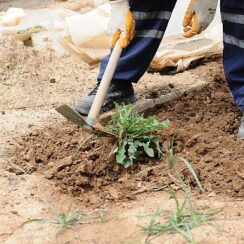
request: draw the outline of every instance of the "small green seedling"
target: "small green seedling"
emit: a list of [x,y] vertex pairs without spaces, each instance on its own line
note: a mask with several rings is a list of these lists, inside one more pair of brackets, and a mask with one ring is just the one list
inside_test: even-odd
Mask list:
[[153,133],[162,129],[167,128],[169,124],[169,120],[165,120],[160,122],[154,117],[144,118],[143,116],[133,112],[133,108],[132,105],[121,105],[115,104],[116,111],[108,127],[113,133],[117,135],[117,146],[114,152],[116,155],[116,161],[120,164],[127,168],[133,165],[135,159],[141,156],[146,155],[150,157],[161,157],[163,153],[162,153],[159,140]]
[[170,188],[171,192],[171,195],[175,202],[176,207],[174,211],[156,211],[150,215],[151,220],[148,226],[141,228],[147,233],[146,244],[152,239],[150,238],[155,238],[164,233],[178,233],[182,235],[187,239],[188,243],[193,244],[195,243],[191,230],[201,225],[208,224],[212,224],[215,215],[220,212],[223,208],[214,209],[209,211],[203,212],[196,209],[195,204],[190,195],[190,193],[182,178],[181,172],[178,167],[178,162],[183,162],[188,169],[191,173],[196,181],[202,193],[204,190],[194,170],[189,162],[185,159],[174,155],[174,148],[171,144],[165,152],[167,165],[172,169],[179,183],[185,194],[185,198],[182,204],[180,204],[175,191]]
[[109,220],[107,220],[107,213],[106,213],[102,211],[100,212],[96,215],[88,215],[79,211],[71,211],[72,207],[72,204],[69,204],[67,210],[63,210],[63,207],[60,208],[62,209],[58,209],[54,207],[50,204],[47,205],[49,205],[49,209],[53,216],[50,218],[34,218],[27,221],[22,224],[22,226],[29,223],[34,222],[44,223],[55,224],[59,227],[56,233],[56,237],[58,235],[65,230],[70,228],[74,228],[75,226],[94,223],[94,219],[97,223],[104,223]]
[[24,225],[32,222],[36,222],[45,223],[54,224],[58,226],[58,229],[56,233],[56,236],[66,229],[71,228],[73,228],[75,226],[86,223],[84,220],[84,219],[86,215],[84,214],[80,211],[71,211],[72,207],[72,203],[71,205],[70,203],[66,211],[63,210],[63,206],[61,209],[58,209],[54,207],[50,204],[47,205],[49,205],[48,207],[51,213],[52,213],[52,217],[48,218],[34,218],[27,221],[22,224]]
[[191,230],[201,225],[212,224],[212,222],[215,218],[213,217],[223,209],[216,209],[204,212],[199,211],[193,208],[192,199],[187,196],[182,204],[180,204],[175,192],[172,190],[172,198],[174,199],[176,207],[174,211],[156,211],[151,214],[151,218],[150,222],[147,227],[141,227],[147,234],[146,243],[164,233],[175,234],[173,233],[178,233],[184,236],[188,242],[188,243],[193,244],[195,243]]

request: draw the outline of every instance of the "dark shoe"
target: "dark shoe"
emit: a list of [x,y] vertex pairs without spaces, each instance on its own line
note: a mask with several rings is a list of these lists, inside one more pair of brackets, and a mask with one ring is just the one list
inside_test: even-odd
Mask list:
[[[105,112],[109,110],[114,107],[114,102],[116,102],[122,104],[127,104],[134,103],[136,99],[135,96],[133,86],[131,82],[125,81],[112,81],[109,87],[108,92],[101,110],[103,112]],[[79,114],[84,115],[88,115],[98,89],[99,85],[98,83],[89,94],[85,97],[83,97],[75,103],[74,108]]]
[[244,112],[243,110],[243,115],[241,121],[241,123],[237,137],[239,139],[240,139],[244,140]]

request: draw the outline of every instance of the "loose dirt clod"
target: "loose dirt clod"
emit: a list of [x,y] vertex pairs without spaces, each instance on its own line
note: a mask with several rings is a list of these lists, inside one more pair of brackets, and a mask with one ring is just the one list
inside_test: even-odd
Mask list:
[[[62,192],[71,193],[87,203],[97,204],[105,200],[112,201],[131,199],[135,198],[134,192],[138,191],[142,187],[153,185],[161,186],[170,180],[167,176],[168,170],[163,167],[150,170],[138,175],[139,171],[158,164],[160,160],[143,159],[136,163],[131,169],[127,170],[115,163],[114,157],[109,157],[114,144],[113,138],[91,138],[80,148],[79,143],[84,140],[85,136],[81,129],[68,123],[64,123],[38,130],[38,136],[33,133],[22,137],[20,144],[15,150],[14,157],[16,163],[30,173],[37,171],[43,174],[49,179],[55,180]],[[170,118],[171,126],[166,130],[158,133],[163,141],[171,141],[174,137],[174,143],[179,147],[179,155],[188,159],[193,165],[206,191],[236,197],[244,197],[243,179],[240,175],[244,160],[244,146],[243,142],[236,141],[236,134],[239,124],[240,113],[234,105],[225,81],[218,76],[215,81],[201,91],[190,93],[174,101],[169,102],[162,106],[156,115],[159,120]],[[196,185],[187,170],[183,169],[184,181],[194,188]],[[126,182],[122,180],[126,176]]]

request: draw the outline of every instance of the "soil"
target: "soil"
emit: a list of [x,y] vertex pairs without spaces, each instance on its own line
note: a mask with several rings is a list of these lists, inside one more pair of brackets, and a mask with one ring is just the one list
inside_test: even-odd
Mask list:
[[[135,199],[136,192],[143,186],[148,188],[152,185],[162,186],[169,183],[175,183],[167,180],[169,171],[165,165],[157,169],[141,174],[147,168],[164,162],[164,157],[160,160],[155,159],[151,160],[147,159],[137,162],[129,171],[116,164],[112,151],[117,142],[112,138],[98,138],[94,136],[84,135],[81,129],[68,123],[63,123],[55,126],[51,126],[41,130],[35,130],[22,137],[14,154],[15,162],[28,173],[37,172],[42,173],[48,179],[54,180],[57,186],[60,186],[62,192],[69,193],[77,197],[84,203],[95,204],[103,203],[106,199],[115,201],[129,199]],[[207,192],[234,197],[244,197],[244,173],[242,165],[244,158],[244,144],[236,139],[236,134],[239,126],[240,114],[234,104],[225,80],[220,76],[216,76],[211,83],[200,91],[187,94],[177,100],[166,103],[157,111],[157,117],[161,120],[168,118],[172,121],[170,128],[159,133],[160,140],[170,144],[171,139],[178,148],[178,154],[190,160],[194,166],[204,187]],[[182,172],[194,189],[195,184],[185,168]]]
[[[80,63],[81,67],[79,71],[74,64],[79,61],[70,57],[58,57],[53,53],[58,65],[67,58],[69,62],[71,83],[62,82],[68,78],[60,76],[56,83],[49,84],[46,79],[36,79],[31,87],[31,71],[20,79],[13,79],[25,65],[16,65],[12,70],[8,85],[0,84],[1,91],[4,95],[0,102],[1,145],[0,170],[1,196],[0,201],[2,226],[0,230],[0,243],[57,243],[55,236],[58,227],[48,224],[40,225],[35,223],[19,228],[22,223],[29,218],[52,217],[47,207],[47,201],[61,209],[63,202],[73,202],[74,208],[90,213],[103,209],[113,215],[112,219],[103,225],[93,224],[86,226],[76,226],[76,232],[81,237],[77,242],[77,234],[67,232],[60,236],[59,243],[118,243],[141,243],[146,238],[138,226],[144,224],[146,220],[134,217],[155,209],[173,209],[174,205],[164,187],[170,183],[182,198],[176,180],[169,175],[170,172],[164,163],[160,168],[139,174],[142,170],[164,161],[146,159],[136,163],[132,170],[126,171],[115,163],[113,157],[107,158],[114,144],[113,139],[90,138],[81,129],[67,122],[52,109],[66,100],[70,104],[80,94],[72,89],[73,86],[84,91],[93,85],[73,79],[76,72],[82,73],[91,80],[96,76],[97,69],[92,69]],[[242,191],[240,187],[243,181],[240,165],[243,159],[243,145],[235,140],[235,135],[238,125],[239,113],[232,103],[232,99],[223,79],[223,73],[221,60],[208,63],[197,68],[174,76],[161,76],[157,74],[145,74],[141,82],[135,88],[140,98],[147,97],[151,98],[195,84],[205,84],[205,88],[198,92],[187,94],[176,102],[170,102],[149,112],[157,114],[158,119],[171,118],[171,126],[166,130],[159,133],[161,139],[168,143],[174,135],[179,148],[178,154],[190,159],[208,193],[199,195],[194,182],[182,165],[185,181],[193,190],[198,206],[204,209],[227,206],[221,215],[223,220],[214,223],[221,225],[221,235],[209,228],[203,227],[193,233],[199,243],[242,243],[244,239],[242,231],[244,213]],[[167,242],[164,235],[151,243],[186,243],[177,235],[167,236]],[[41,65],[31,68],[37,73],[44,70],[49,75],[59,75],[60,69],[53,69],[52,73]],[[15,153],[2,156],[4,152],[15,149]],[[39,91],[33,100],[33,89]],[[44,54],[37,52],[36,60]],[[205,82],[201,78],[202,72],[206,76]],[[222,175],[222,181],[215,181]],[[207,156],[212,157],[211,161],[207,161]],[[20,89],[22,83],[26,90]],[[206,116],[205,120],[197,115]],[[219,159],[226,160],[218,164]],[[52,91],[54,96],[47,96]],[[232,163],[233,157],[237,163]],[[89,138],[83,145],[85,138]],[[15,157],[15,163],[11,160]],[[212,135],[217,135],[215,139]],[[214,156],[218,156],[218,161]],[[208,153],[204,154],[205,149]]]
[[[74,57],[66,55],[59,55],[50,49],[45,52],[41,52],[26,46],[21,42],[12,37],[9,37],[0,39],[0,70],[2,90],[0,108],[6,110],[16,108],[34,107],[36,108],[44,105],[46,106],[56,104],[61,95],[64,103],[67,102],[67,93],[73,94],[73,99],[76,99],[75,95],[86,93],[88,88],[93,86],[94,83],[92,73],[95,75],[95,71],[87,65]],[[43,90],[44,85],[47,87],[48,91]],[[31,91],[29,88],[30,84],[32,84]],[[82,86],[78,86],[78,82],[82,84]],[[72,81],[72,86],[70,85],[70,81]],[[60,94],[57,98],[56,94]],[[9,101],[11,97],[11,102]]]
[[170,129],[162,133],[163,138],[174,138],[175,143],[179,145],[182,156],[190,160],[198,173],[201,181],[208,192],[214,191],[216,194],[227,195],[234,197],[244,197],[244,173],[243,169],[244,155],[244,144],[236,139],[236,135],[239,127],[241,115],[240,111],[235,107],[226,81],[223,76],[217,76],[211,83],[199,92],[195,92],[188,94],[181,98],[173,101],[164,105],[158,115],[159,120],[166,117],[172,121]]
[[[99,67],[90,67],[74,57],[67,55],[59,55],[48,48],[45,52],[26,46],[12,38],[0,39],[0,186],[0,217],[1,221],[0,232],[0,243],[14,244],[18,243],[78,243],[119,244],[144,243],[146,236],[139,227],[149,222],[150,218],[137,218],[155,210],[175,210],[174,203],[165,187],[169,183],[176,191],[181,202],[184,197],[173,174],[164,163],[165,159],[141,159],[128,171],[116,164],[112,155],[108,156],[115,142],[110,138],[99,138],[85,134],[81,129],[65,121],[53,108],[63,103],[72,104],[75,100],[89,92],[95,83]],[[176,75],[165,75],[146,73],[138,84],[134,86],[139,100],[150,99],[195,87],[204,87],[149,111],[148,114],[155,114],[158,119],[170,118],[171,126],[157,134],[166,145],[174,139],[174,145],[178,147],[177,155],[189,159],[196,170],[203,185],[207,194],[200,194],[192,178],[182,164],[180,168],[186,183],[190,186],[197,205],[202,210],[225,207],[214,222],[220,226],[220,232],[210,226],[202,226],[192,231],[197,243],[231,243],[235,244],[244,243],[243,166],[243,142],[236,141],[236,132],[239,125],[240,113],[234,105],[223,75],[222,59],[218,59]],[[108,222],[78,225],[56,237],[58,226],[47,223],[32,223],[22,226],[24,221],[34,218],[50,218],[54,216],[49,210],[50,203],[60,211],[72,202],[72,211],[81,210],[89,215],[103,211],[109,212]],[[18,0],[1,2],[0,9],[6,9],[9,5],[34,8],[47,6],[50,1],[37,1]],[[150,243],[187,243],[180,235],[164,234]],[[71,4],[73,9],[80,0],[71,0],[59,4]],[[161,165],[156,170],[142,171],[156,165]]]

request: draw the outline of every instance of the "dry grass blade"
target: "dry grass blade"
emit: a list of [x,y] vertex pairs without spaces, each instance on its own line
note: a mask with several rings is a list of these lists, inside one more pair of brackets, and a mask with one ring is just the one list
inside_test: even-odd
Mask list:
[[202,186],[197,176],[197,175],[191,165],[188,160],[185,159],[180,157],[179,159],[183,162],[193,176],[198,186],[202,192],[206,192],[205,191]]

